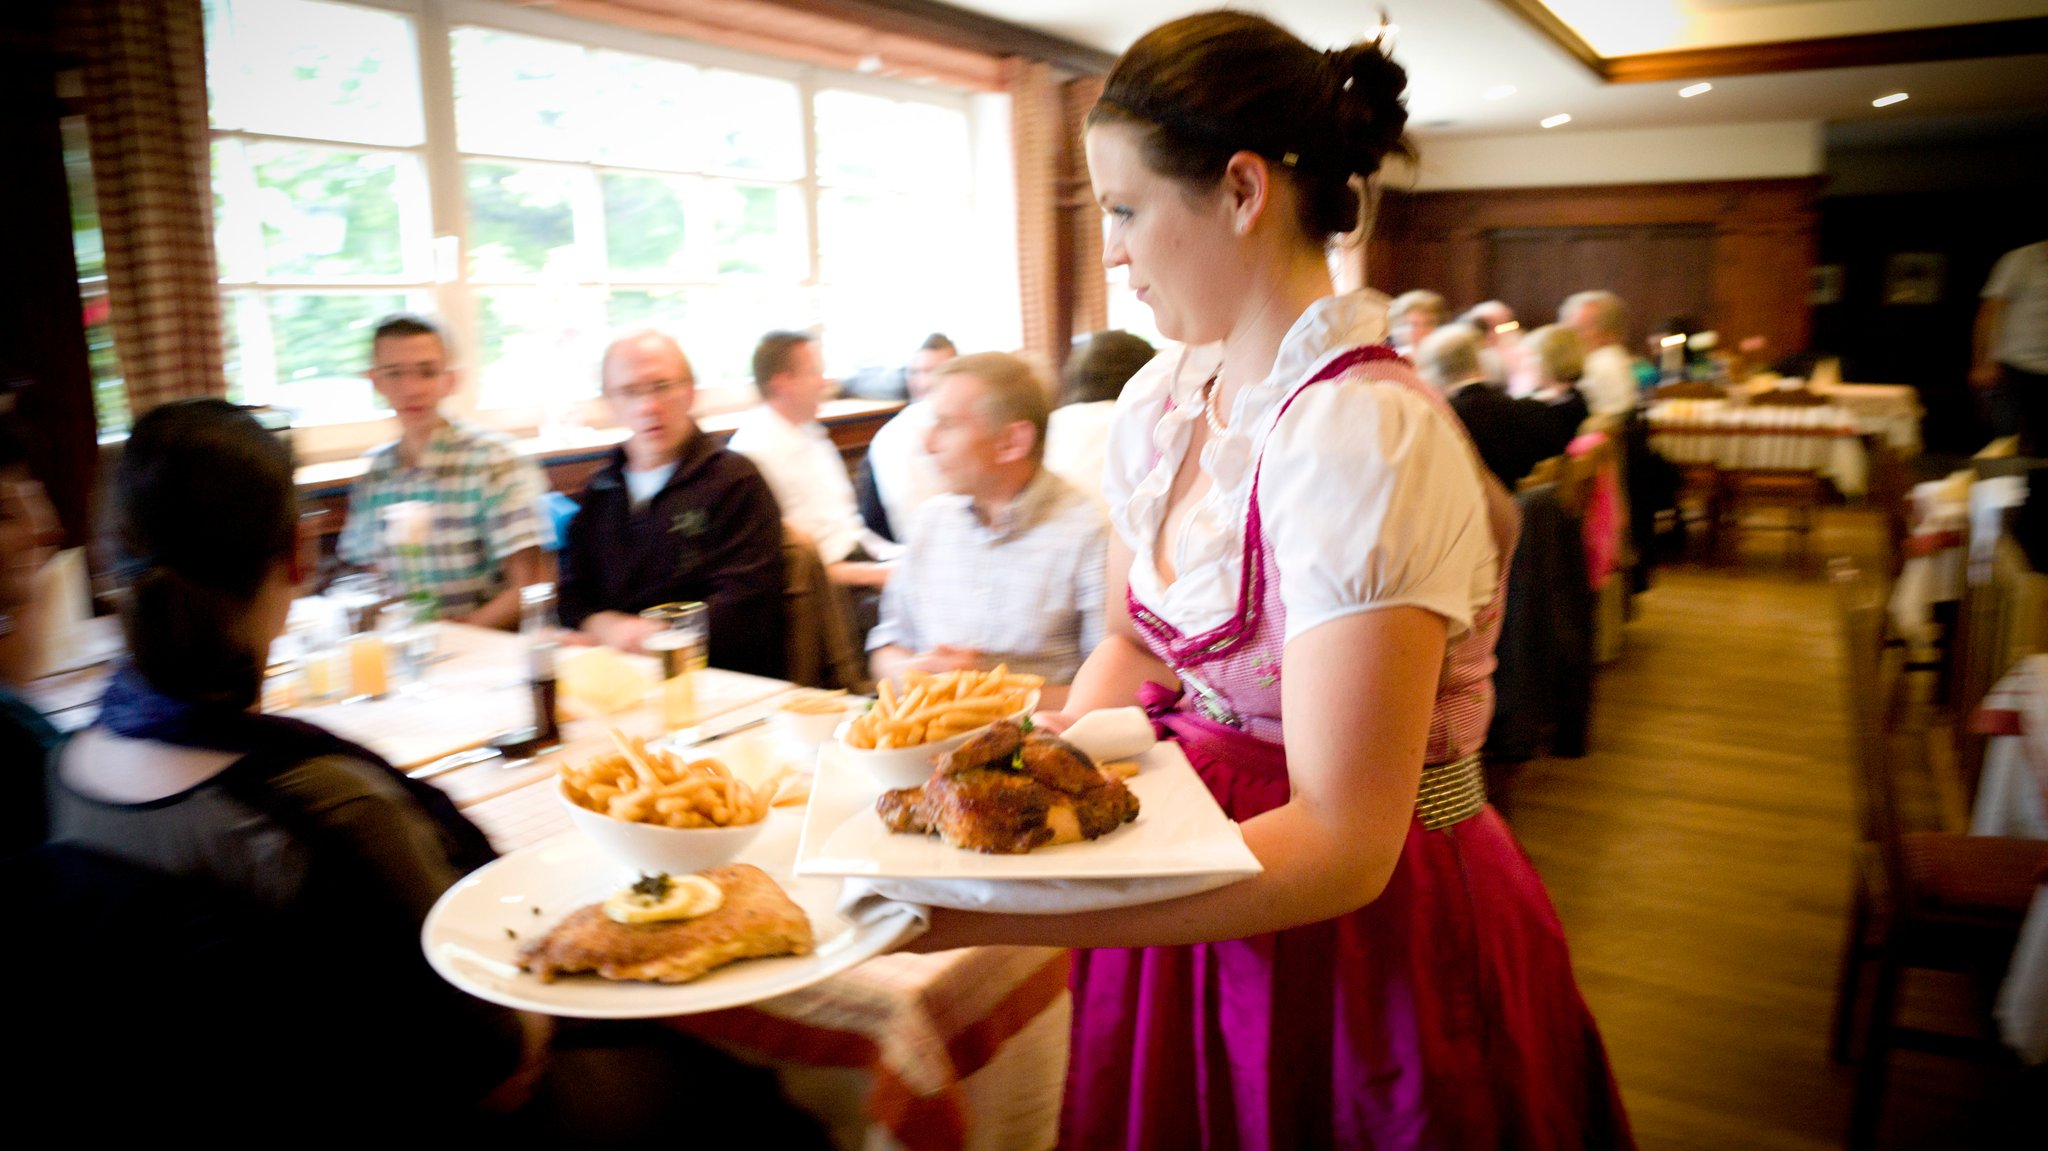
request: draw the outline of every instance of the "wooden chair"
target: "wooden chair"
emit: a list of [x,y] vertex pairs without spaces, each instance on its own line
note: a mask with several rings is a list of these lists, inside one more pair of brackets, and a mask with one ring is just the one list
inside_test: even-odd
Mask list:
[[1728,394],[1724,388],[1714,382],[1705,380],[1687,380],[1659,385],[1649,393],[1650,401],[1677,400],[1726,399]]
[[864,664],[853,637],[850,608],[840,588],[833,584],[811,538],[785,521],[783,547],[785,571],[786,641],[787,674],[792,682],[805,686],[865,692],[869,685]]
[[1826,406],[1832,401],[1802,385],[1794,388],[1770,388],[1751,395],[1747,400],[1748,406],[1779,407],[1811,407]]
[[[1898,803],[1900,773],[1923,768],[1929,733],[1917,724],[1900,722],[1899,691],[1902,650],[1884,643],[1884,589],[1881,581],[1851,576],[1840,581],[1839,592],[1861,841],[1857,847],[1852,914],[1843,952],[1833,1024],[1832,1051],[1837,1061],[1857,1063],[1848,1147],[1873,1147],[1879,1127],[1891,1051],[1895,1046],[2004,1063],[2012,1057],[1995,1039],[1904,1027],[1896,1019],[1901,981],[1916,971],[1961,972],[1995,984],[2009,958],[2042,868],[2048,865],[2048,842],[1904,830]],[[1858,1010],[1867,986],[1870,1007]]]

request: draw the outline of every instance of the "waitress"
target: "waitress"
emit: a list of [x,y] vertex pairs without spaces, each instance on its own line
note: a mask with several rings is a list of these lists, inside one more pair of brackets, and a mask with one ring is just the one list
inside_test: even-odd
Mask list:
[[1062,1145],[1077,1147],[1620,1148],[1633,1145],[1595,1026],[1574,984],[1560,924],[1532,867],[1485,797],[1478,756],[1492,710],[1493,649],[1516,520],[1451,413],[1390,350],[1382,296],[1333,293],[1326,254],[1361,218],[1357,185],[1403,144],[1405,73],[1371,42],[1319,53],[1265,18],[1228,10],[1183,18],[1147,33],[1119,60],[1088,120],[1086,146],[1094,192],[1110,222],[1105,251],[1183,352],[1156,359],[1123,392],[1110,440],[1106,492],[1113,519],[1108,636],[1078,673],[1063,721],[1091,709],[1148,702],[1263,864],[1261,875],[1205,894],[1132,908],[1050,917],[938,911],[920,948],[1018,942],[1076,947],[1075,1016]]

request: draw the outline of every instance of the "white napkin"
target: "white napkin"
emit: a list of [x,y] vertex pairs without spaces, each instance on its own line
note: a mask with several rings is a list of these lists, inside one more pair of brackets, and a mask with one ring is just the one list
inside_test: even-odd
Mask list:
[[1150,749],[1157,741],[1151,722],[1141,708],[1133,706],[1098,710],[1086,713],[1060,736],[1088,755],[1099,764],[1134,759]]
[[[843,885],[838,911],[852,922],[866,924],[908,911],[927,924],[933,907],[1020,914],[1060,914],[1134,906],[1182,897],[1216,889],[1245,877],[1235,874],[1207,874],[1186,876],[1079,880],[987,880],[849,879]],[[1070,726],[1061,736],[1100,763],[1137,758],[1157,743],[1150,721],[1139,707],[1092,711]]]

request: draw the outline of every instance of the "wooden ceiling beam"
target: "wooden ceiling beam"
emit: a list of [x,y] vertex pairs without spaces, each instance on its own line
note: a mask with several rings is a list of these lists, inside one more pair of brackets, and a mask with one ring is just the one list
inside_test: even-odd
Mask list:
[[1832,37],[1720,46],[1606,57],[1599,54],[1541,0],[1494,0],[1499,6],[1524,21],[1605,83],[1639,83],[2048,53],[2048,16]]
[[1605,58],[1604,77],[1609,83],[1635,83],[2048,53],[2048,18],[2038,17],[1858,35],[1680,50]]

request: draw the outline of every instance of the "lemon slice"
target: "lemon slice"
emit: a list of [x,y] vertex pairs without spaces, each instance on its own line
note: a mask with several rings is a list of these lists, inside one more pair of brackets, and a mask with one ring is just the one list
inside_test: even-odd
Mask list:
[[633,886],[616,892],[604,902],[604,911],[607,917],[617,922],[630,924],[659,922],[694,918],[718,909],[723,904],[723,891],[718,885],[701,875],[687,875],[679,877],[658,874],[644,877]]

